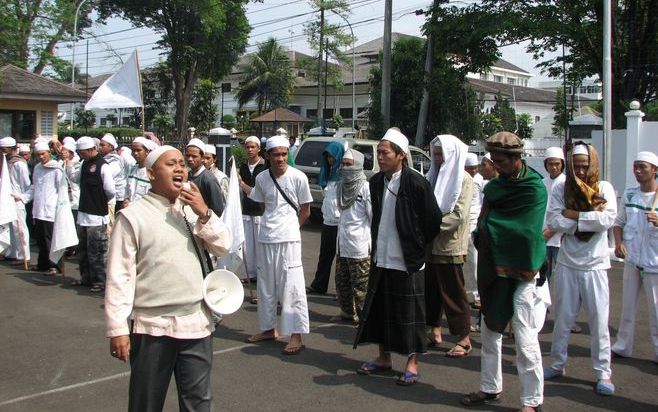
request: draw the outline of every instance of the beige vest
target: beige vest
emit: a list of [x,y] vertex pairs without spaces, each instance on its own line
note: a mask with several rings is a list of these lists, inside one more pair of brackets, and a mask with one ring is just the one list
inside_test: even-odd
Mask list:
[[[191,314],[201,309],[203,280],[202,270],[182,214],[171,207],[169,201],[163,197],[150,192],[120,212],[121,216],[127,219],[135,237],[137,246],[136,267],[136,283],[134,309],[149,316],[182,316]],[[191,211],[187,209],[188,217]]]

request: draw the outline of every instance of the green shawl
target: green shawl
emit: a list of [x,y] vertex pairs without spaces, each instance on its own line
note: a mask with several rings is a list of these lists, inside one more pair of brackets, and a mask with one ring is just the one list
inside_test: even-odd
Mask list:
[[519,281],[531,281],[544,263],[546,255],[546,245],[542,234],[542,230],[547,201],[547,193],[541,175],[523,163],[518,179],[493,178],[484,188],[484,204],[478,224],[476,239],[478,251],[478,288],[485,322],[489,329],[503,333],[513,314],[513,296]]

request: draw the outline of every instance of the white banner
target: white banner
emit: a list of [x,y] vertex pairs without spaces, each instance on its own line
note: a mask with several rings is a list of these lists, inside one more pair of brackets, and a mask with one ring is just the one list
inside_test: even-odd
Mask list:
[[141,89],[141,84],[137,51],[136,49],[126,63],[121,67],[119,71],[106,80],[94,93],[85,106],[85,110],[98,109],[110,109],[121,108],[142,107],[143,103]]
[[68,183],[65,174],[61,180],[58,190],[58,198],[56,207],[52,238],[49,254],[50,261],[54,262],[58,262],[63,255],[66,248],[77,245],[78,239],[70,201],[68,191]]
[[241,203],[237,172],[235,165],[235,160],[232,156],[231,161],[231,168],[229,174],[229,188],[224,211],[222,218],[223,222],[228,226],[231,231],[233,241],[230,251],[233,253],[237,252],[245,239],[242,217]]

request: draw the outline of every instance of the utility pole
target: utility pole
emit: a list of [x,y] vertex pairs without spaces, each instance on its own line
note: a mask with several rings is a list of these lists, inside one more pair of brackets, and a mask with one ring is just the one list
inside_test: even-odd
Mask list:
[[[328,44],[328,40],[326,40],[325,43],[325,53],[324,74],[324,104],[323,106],[325,110],[327,107],[327,100],[328,72],[328,63],[329,53]],[[324,115],[322,117],[324,120]]]
[[386,130],[390,127],[390,101],[391,97],[390,93],[391,87],[391,54],[392,32],[392,0],[385,0],[385,7],[384,29],[383,44],[382,81],[381,106],[382,119],[383,125],[383,129]]
[[321,100],[322,84],[321,80],[322,72],[323,57],[324,35],[324,8],[320,8],[320,19],[319,48],[318,56],[317,73],[317,112],[316,117],[319,121],[321,127],[323,123],[322,107]]

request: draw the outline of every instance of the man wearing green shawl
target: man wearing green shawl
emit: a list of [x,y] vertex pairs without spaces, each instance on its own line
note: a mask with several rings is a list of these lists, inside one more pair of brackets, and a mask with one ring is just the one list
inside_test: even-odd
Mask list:
[[483,320],[481,335],[482,342],[480,391],[463,396],[461,403],[467,406],[477,406],[499,400],[502,390],[502,373],[501,362],[502,334],[510,321],[515,335],[517,369],[521,383],[521,411],[540,411],[543,400],[543,374],[538,336],[538,326],[535,321],[536,277],[545,260],[546,247],[542,232],[547,196],[542,177],[522,160],[523,142],[514,133],[498,132],[486,140],[486,148],[491,154],[491,159],[499,174],[497,178],[492,179],[484,189],[484,200],[475,237],[475,243],[478,250],[478,289],[481,300]]

